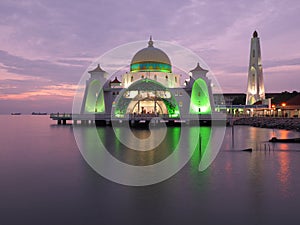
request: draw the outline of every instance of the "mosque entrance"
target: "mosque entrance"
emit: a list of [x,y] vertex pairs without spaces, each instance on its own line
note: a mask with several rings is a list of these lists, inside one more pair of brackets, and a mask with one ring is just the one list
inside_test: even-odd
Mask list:
[[155,81],[146,78],[135,82],[126,89],[116,101],[114,108],[114,115],[117,117],[124,117],[125,115],[136,116],[157,117],[155,116],[171,117],[176,118],[180,116],[179,108],[176,100],[172,94],[167,88]]
[[142,94],[138,96],[130,102],[127,109],[127,114],[140,115],[157,116],[163,114],[168,114],[168,110],[163,100],[160,98],[154,95],[155,96],[151,96],[148,92],[148,96],[144,98],[143,98]]

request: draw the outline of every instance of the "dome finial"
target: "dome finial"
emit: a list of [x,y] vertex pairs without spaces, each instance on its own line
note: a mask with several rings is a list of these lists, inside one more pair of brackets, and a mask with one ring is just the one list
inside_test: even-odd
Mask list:
[[148,47],[153,47],[152,35],[150,35],[150,38],[148,42]]

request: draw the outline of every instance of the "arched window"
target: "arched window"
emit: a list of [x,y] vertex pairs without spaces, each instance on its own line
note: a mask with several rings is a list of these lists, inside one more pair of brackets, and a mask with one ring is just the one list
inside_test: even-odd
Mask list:
[[175,75],[175,83],[177,83],[177,77]]
[[253,57],[255,57],[255,52],[254,48],[252,53]]
[[131,82],[133,82],[133,76],[131,76]]

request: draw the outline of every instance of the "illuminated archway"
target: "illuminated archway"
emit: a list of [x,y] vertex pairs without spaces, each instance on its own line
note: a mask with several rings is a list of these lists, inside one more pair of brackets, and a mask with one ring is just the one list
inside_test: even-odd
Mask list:
[[198,78],[194,83],[192,89],[190,107],[190,113],[193,114],[211,114],[211,104],[209,92],[207,84],[204,79]]
[[[161,98],[154,96],[143,98],[137,95],[128,105],[126,113],[129,114],[168,114],[168,110],[164,102]],[[146,94],[152,94],[154,93],[149,92]]]
[[152,115],[161,114],[166,114],[170,117],[174,117],[175,118],[180,116],[179,108],[176,100],[168,88],[157,82],[151,79],[145,78],[146,79],[139,80],[134,83],[127,88],[123,90],[121,95],[117,99],[113,110],[116,117],[123,117],[127,114],[154,114]]
[[105,112],[105,108],[104,99],[103,89],[101,87],[100,81],[98,80],[94,80],[92,81],[91,81],[87,88],[87,91],[85,104],[84,111],[88,113],[100,113]]

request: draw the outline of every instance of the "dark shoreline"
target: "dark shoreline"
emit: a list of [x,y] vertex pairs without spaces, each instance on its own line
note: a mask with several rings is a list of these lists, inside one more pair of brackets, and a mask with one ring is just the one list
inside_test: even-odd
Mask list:
[[248,117],[246,118],[241,118],[234,121],[234,125],[245,125],[263,128],[280,129],[292,130],[299,131],[300,133],[300,118],[292,118],[264,117]]

